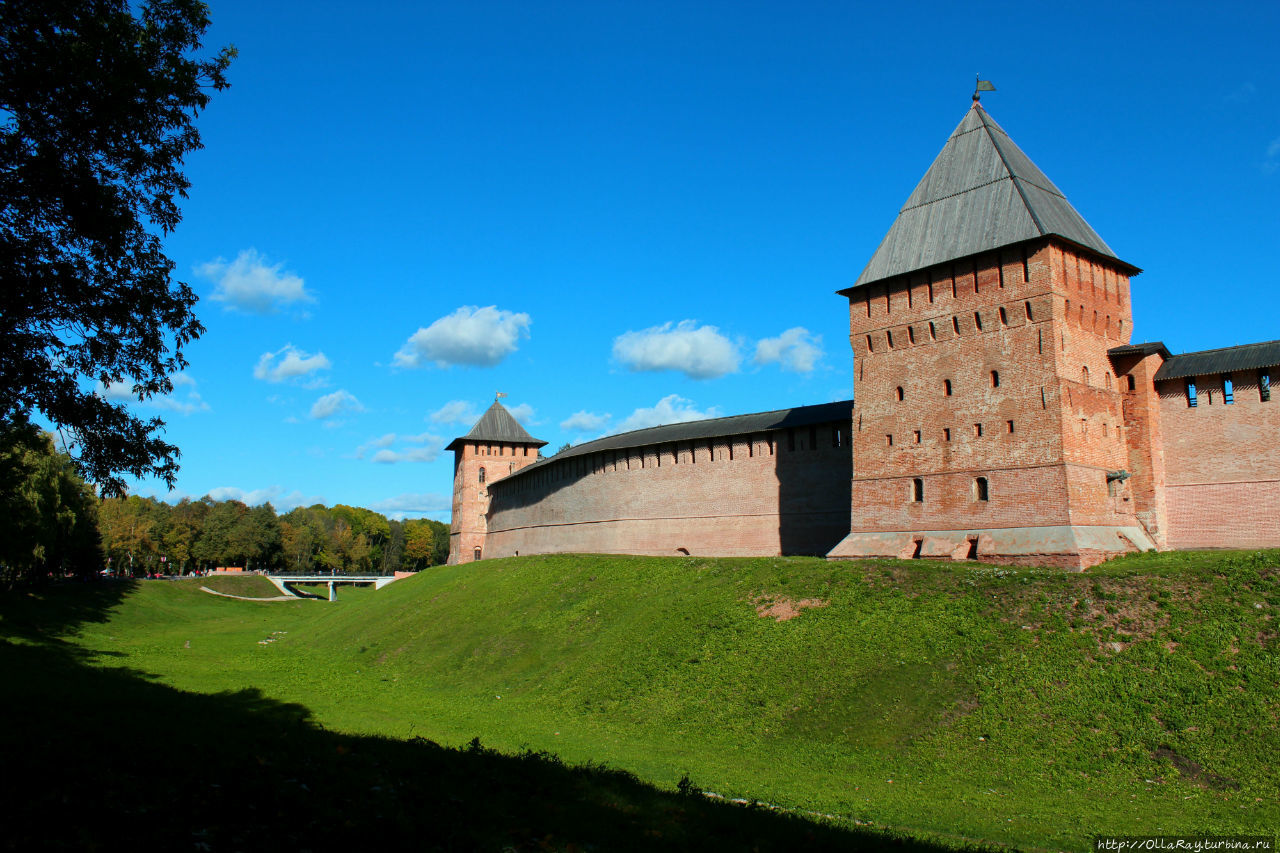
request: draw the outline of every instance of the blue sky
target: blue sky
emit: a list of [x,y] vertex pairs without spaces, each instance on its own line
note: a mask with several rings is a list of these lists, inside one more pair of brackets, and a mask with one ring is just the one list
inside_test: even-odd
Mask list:
[[271,500],[278,510],[320,501],[448,520],[452,459],[441,447],[466,431],[497,393],[550,450],[624,428],[830,401],[852,396],[845,302],[834,291],[853,283],[901,206],[968,107],[976,71],[998,87],[982,103],[1120,256],[1146,271],[1134,281],[1135,340],[1163,340],[1175,353],[1280,337],[1274,281],[1280,202],[1280,3],[1043,4],[644,2],[445,2],[345,4],[212,0],[209,46],[237,45],[231,84],[198,120],[207,147],[187,160],[193,186],[181,227],[166,240],[179,277],[196,287],[206,334],[186,351],[191,364],[169,398],[136,407],[163,416],[184,455],[176,492],[142,481],[139,494]]

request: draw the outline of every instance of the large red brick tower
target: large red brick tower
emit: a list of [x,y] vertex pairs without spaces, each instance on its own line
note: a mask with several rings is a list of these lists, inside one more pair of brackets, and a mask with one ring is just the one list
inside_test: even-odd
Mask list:
[[1080,569],[1120,552],[1156,547],[1135,511],[1129,490],[1129,462],[1122,394],[1107,351],[1130,342],[1129,278],[1141,270],[1119,259],[1060,192],[975,101],[909,199],[858,280],[842,293],[849,300],[855,388],[851,533],[829,556],[967,557],[997,562],[1051,564]]
[[452,515],[448,564],[466,563],[483,558],[489,505],[488,484],[501,479],[539,459],[539,449],[547,443],[532,437],[500,402],[495,401],[468,433],[450,443],[446,449],[455,451]]

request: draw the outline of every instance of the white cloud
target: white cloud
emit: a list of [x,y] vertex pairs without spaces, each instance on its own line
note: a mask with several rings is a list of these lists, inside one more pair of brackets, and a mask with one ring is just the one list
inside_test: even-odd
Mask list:
[[363,459],[370,448],[385,448],[391,446],[394,442],[396,438],[396,433],[388,433],[380,437],[372,439],[359,446],[355,453],[357,459]]
[[296,490],[283,495],[283,489],[278,484],[264,488],[247,491],[239,488],[226,486],[213,489],[208,492],[208,496],[216,501],[237,500],[249,506],[255,506],[270,502],[277,511],[285,512],[300,506],[308,506],[326,503],[323,496],[307,496]]
[[756,365],[778,363],[785,369],[797,372],[811,372],[822,355],[821,337],[814,335],[802,327],[794,327],[783,332],[779,337],[763,339],[757,342],[753,361]]
[[638,408],[622,422],[618,424],[615,433],[620,433],[654,426],[720,417],[718,408],[712,407],[705,411],[699,411],[693,407],[692,402],[675,394],[671,394],[661,399],[653,408]]
[[318,398],[310,410],[310,416],[315,419],[327,419],[341,413],[352,412],[352,413],[365,411],[363,405],[351,394],[343,389],[342,389]]
[[461,424],[469,426],[479,420],[480,416],[472,407],[470,401],[454,400],[447,403],[429,416],[429,420],[434,423],[447,424]]
[[1280,136],[1269,143],[1266,152],[1266,157],[1263,163],[1263,171],[1268,174],[1275,173],[1280,167]]
[[139,401],[133,392],[134,380],[130,378],[107,386],[100,382],[95,384],[94,391],[97,395],[114,402],[131,402],[137,405],[188,415],[198,412],[211,410],[209,404],[204,400],[197,389],[196,380],[184,373],[178,373],[169,377],[174,390],[170,394],[153,396],[144,401]]
[[581,410],[560,423],[562,429],[580,432],[593,432],[603,429],[611,419],[611,415],[594,413]]
[[525,425],[532,424],[535,413],[534,407],[526,403],[506,407],[512,416],[519,422]]
[[370,504],[369,508],[395,519],[403,519],[408,516],[421,516],[426,514],[447,512],[451,510],[451,497],[433,493],[407,493]]
[[331,363],[323,353],[309,354],[295,347],[291,343],[274,353],[268,352],[262,354],[254,368],[254,378],[274,383],[303,376],[332,367]]
[[314,297],[306,290],[304,280],[296,274],[283,269],[283,264],[272,264],[255,249],[250,248],[240,252],[234,261],[229,263],[223,258],[197,265],[194,272],[216,283],[211,298],[224,303],[227,307],[257,314],[274,313],[282,307],[295,303],[314,301]]
[[737,346],[713,326],[698,326],[693,320],[684,320],[677,324],[668,323],[640,331],[628,331],[614,340],[613,356],[632,370],[643,371],[676,370],[696,379],[715,378],[738,370],[740,355]]
[[[430,433],[398,436],[394,433],[389,433],[380,437],[369,441],[357,448],[356,457],[362,459],[370,449],[378,448],[371,461],[376,463],[389,464],[404,462],[430,462],[438,458],[442,451],[445,443],[444,439]],[[392,449],[397,443],[401,445],[398,449]]]
[[518,339],[529,336],[530,316],[526,313],[515,313],[492,306],[485,307],[463,306],[412,335],[394,356],[395,365],[402,367],[419,367],[431,362],[442,368],[451,365],[494,366],[517,349]]

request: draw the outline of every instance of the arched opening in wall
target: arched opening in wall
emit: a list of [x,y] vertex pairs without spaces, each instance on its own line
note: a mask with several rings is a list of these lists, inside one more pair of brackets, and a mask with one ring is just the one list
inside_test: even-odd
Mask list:
[[478,561],[482,559],[482,548],[476,547],[473,553],[473,560]]
[[486,469],[483,467],[481,467],[478,472],[478,482],[483,485],[486,481]]
[[689,549],[682,547],[678,547],[680,548],[675,549],[678,554],[685,556],[689,556],[690,554]]
[[967,560],[978,560],[978,537],[969,537],[967,541],[968,547],[966,555]]
[[975,477],[973,490],[974,500],[981,502],[988,502],[990,493],[989,488],[989,483],[987,477]]
[[924,500],[924,486],[922,478],[914,478],[912,482],[912,502],[917,503],[922,503]]
[[1106,389],[1108,390],[1112,389],[1112,376],[1108,370],[1104,374],[1104,384]]
[[1088,367],[1084,366],[1082,369],[1082,383],[1086,385],[1090,385],[1090,376]]
[[923,539],[921,538],[917,538],[913,540],[913,549],[911,557],[913,559],[920,559],[922,555]]

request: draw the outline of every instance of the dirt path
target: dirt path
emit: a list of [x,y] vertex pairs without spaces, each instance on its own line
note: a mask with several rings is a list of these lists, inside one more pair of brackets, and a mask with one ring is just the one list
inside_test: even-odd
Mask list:
[[213,595],[241,600],[261,602],[292,601],[297,601],[302,600],[299,596],[283,595],[266,598],[257,598],[234,595],[220,592],[211,589],[205,586],[199,588],[205,592]]

